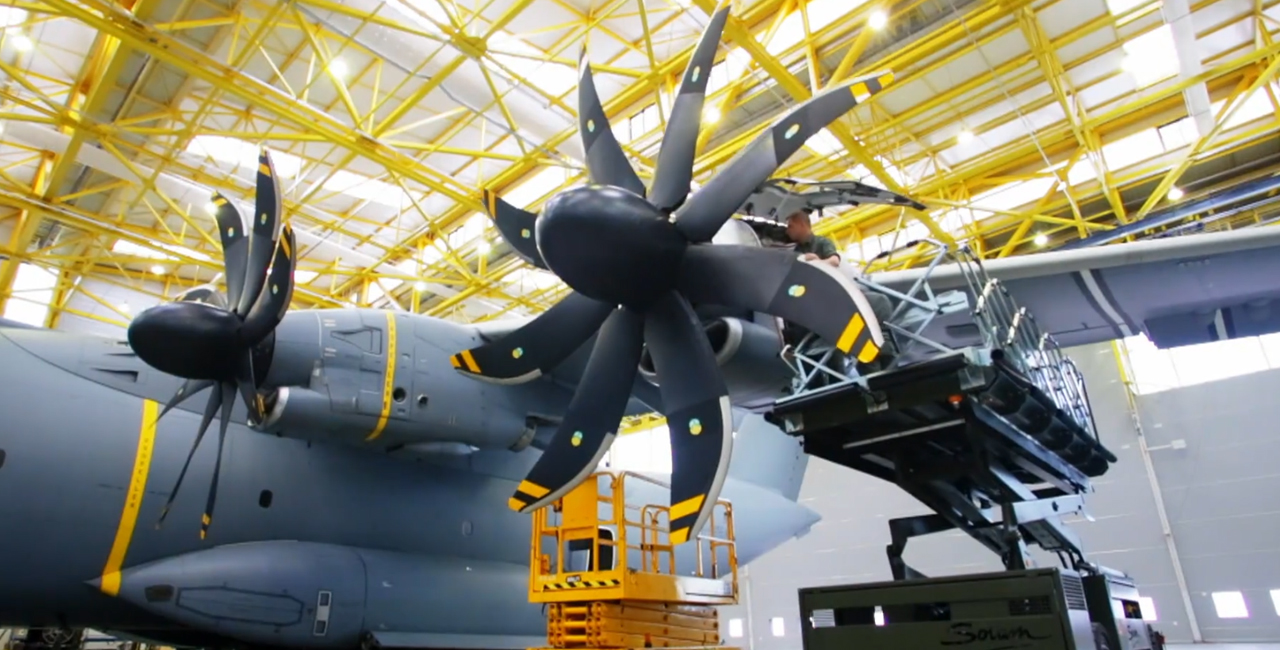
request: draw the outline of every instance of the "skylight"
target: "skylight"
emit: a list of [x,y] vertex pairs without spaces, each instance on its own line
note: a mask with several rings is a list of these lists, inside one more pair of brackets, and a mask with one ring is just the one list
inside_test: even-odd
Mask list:
[[538,269],[526,267],[522,267],[506,275],[503,279],[504,283],[511,285],[517,289],[519,293],[524,294],[547,289],[554,287],[561,283],[560,279],[552,273]]
[[[117,240],[112,247],[112,251],[126,256],[132,256],[171,261],[181,261],[180,256],[207,262],[214,261],[209,255],[186,247],[156,242],[153,246],[157,248],[144,247],[125,240]],[[155,248],[163,249],[172,254],[167,254]]]
[[[193,138],[186,149],[186,153],[203,158],[207,157],[233,166],[233,173],[243,166],[247,166],[251,169],[256,169],[259,152],[259,147],[243,140],[224,136],[198,135]],[[301,159],[290,154],[272,150],[271,156],[277,175],[282,178],[294,178],[301,170]]]
[[993,189],[975,196],[971,202],[972,208],[1001,211],[1011,211],[1017,208],[1037,201],[1045,195],[1057,180],[1051,177],[1041,177],[1028,180],[1017,181],[999,186]]
[[1109,12],[1114,16],[1118,16],[1135,8],[1152,2],[1152,0],[1106,0],[1106,4]]
[[20,25],[27,20],[28,12],[22,9],[10,6],[0,6],[0,27],[10,27]]
[[813,0],[804,7],[807,14],[810,30],[814,32],[821,30],[836,20],[848,14],[866,2],[866,0]]
[[535,84],[549,95],[557,97],[576,87],[577,83],[577,70],[569,66],[545,61],[548,55],[509,32],[503,31],[495,38],[490,41],[488,55],[518,75],[522,79],[511,79],[517,83]]
[[426,32],[438,34],[443,32],[432,20],[441,24],[449,24],[449,17],[440,4],[435,0],[386,0],[386,4],[401,14],[412,23]]
[[1132,76],[1140,89],[1178,74],[1180,69],[1177,51],[1170,26],[1166,24],[1151,31],[1126,41],[1122,46],[1125,53],[1122,68]]
[[378,203],[392,207],[400,207],[410,202],[408,194],[398,186],[376,180],[366,176],[344,170],[338,170],[322,185],[325,189],[360,199]]
[[525,208],[548,194],[565,183],[570,176],[570,172],[567,168],[555,166],[548,166],[538,172],[527,180],[504,192],[501,197],[509,203],[520,208]]
[[3,315],[7,319],[43,328],[49,311],[49,307],[58,279],[56,274],[44,268],[26,263],[20,263],[14,277],[12,285],[12,294],[6,304]]

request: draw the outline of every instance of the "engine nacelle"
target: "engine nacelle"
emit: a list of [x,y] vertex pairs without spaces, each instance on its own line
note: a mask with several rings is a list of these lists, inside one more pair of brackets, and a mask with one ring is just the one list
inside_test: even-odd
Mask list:
[[[704,328],[734,403],[747,409],[772,402],[793,377],[793,370],[780,358],[784,343],[774,320],[763,324],[734,317],[725,316],[705,321]],[[642,376],[656,386],[658,379],[647,345],[642,354],[639,370]]]
[[422,450],[453,455],[467,448],[520,450],[529,444],[546,422],[530,411],[531,407],[555,411],[568,400],[563,390],[545,381],[517,389],[460,378],[450,363],[451,352],[474,346],[479,340],[471,331],[451,323],[400,313],[369,310],[331,310],[323,312],[293,312],[278,328],[268,384],[277,387],[265,403],[266,418],[255,429],[297,439]]

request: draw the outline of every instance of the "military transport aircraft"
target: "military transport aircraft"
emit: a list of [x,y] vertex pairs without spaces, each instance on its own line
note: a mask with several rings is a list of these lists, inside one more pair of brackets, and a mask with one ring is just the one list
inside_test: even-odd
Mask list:
[[[296,251],[268,153],[262,154],[252,221],[246,224],[232,201],[218,195],[216,217],[224,254],[226,293],[202,288],[137,315],[125,341],[8,325],[0,328],[0,522],[0,626],[104,629],[175,645],[352,648],[370,641],[394,647],[521,648],[544,644],[545,619],[527,598],[529,511],[554,499],[598,466],[625,414],[659,411],[667,417],[673,458],[670,493],[631,493],[638,500],[671,504],[671,540],[685,563],[717,497],[733,501],[740,563],[746,563],[812,526],[818,516],[795,501],[807,461],[797,444],[761,417],[789,383],[777,318],[800,324],[861,360],[875,359],[885,336],[852,276],[765,246],[733,212],[780,212],[794,196],[768,177],[811,136],[891,80],[889,74],[860,78],[823,93],[779,119],[711,181],[689,196],[694,144],[707,77],[728,9],[717,11],[686,69],[650,187],[643,186],[613,138],[584,59],[578,109],[591,184],[562,192],[535,216],[486,193],[486,206],[520,256],[559,275],[574,291],[532,321],[466,325],[403,312],[360,309],[289,311]],[[1101,341],[1139,331],[1176,344],[1280,330],[1280,318],[1265,308],[1276,293],[1280,267],[1277,231],[1184,237],[1000,260],[988,265],[1065,345]],[[855,184],[819,187],[823,200],[916,205],[912,200]],[[918,270],[878,274],[875,281],[892,288],[912,283]],[[205,498],[178,489],[187,475],[208,478]],[[199,444],[217,420],[217,444]],[[946,330],[961,340],[967,332],[962,322]]]

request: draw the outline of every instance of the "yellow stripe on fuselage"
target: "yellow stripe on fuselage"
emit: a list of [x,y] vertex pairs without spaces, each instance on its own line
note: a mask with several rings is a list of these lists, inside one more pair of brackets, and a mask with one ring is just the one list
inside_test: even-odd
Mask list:
[[135,530],[139,512],[144,496],[154,449],[154,442],[159,406],[157,402],[144,399],[141,417],[140,430],[134,464],[115,538],[102,575],[100,589],[105,593],[112,596],[118,595],[121,585],[121,570]]
[[366,441],[373,441],[381,436],[387,424],[391,408],[396,359],[396,327],[393,311],[386,311],[387,326],[386,330],[388,342],[386,352],[386,364],[380,416],[372,432],[366,437]]

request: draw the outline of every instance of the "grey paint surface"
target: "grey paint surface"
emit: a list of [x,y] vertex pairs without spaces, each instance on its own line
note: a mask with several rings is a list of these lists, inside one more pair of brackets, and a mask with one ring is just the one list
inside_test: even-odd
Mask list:
[[[749,567],[744,602],[723,612],[725,630],[738,618],[751,640],[728,638],[730,642],[761,650],[796,650],[800,649],[797,588],[892,579],[884,548],[890,542],[887,519],[930,512],[896,486],[814,458],[800,490],[800,502],[818,512],[822,519],[807,535],[788,542]],[[1166,547],[1154,499],[1114,357],[1109,343],[1077,347],[1068,351],[1085,375],[1101,437],[1120,460],[1108,474],[1094,482],[1096,493],[1087,502],[1094,521],[1073,520],[1070,527],[1078,533],[1091,560],[1129,573],[1137,579],[1144,595],[1152,598],[1158,611],[1158,626],[1172,643],[1192,640],[1170,555]],[[927,575],[947,575],[1001,570],[999,559],[964,533],[952,532],[911,540],[906,552],[907,562]],[[782,617],[784,636],[772,635],[771,618]],[[1042,564],[1052,563],[1055,557],[1039,555]]]
[[[1275,468],[1280,455],[1280,427],[1277,422],[1280,371],[1267,371],[1142,396],[1138,406],[1152,450],[1153,461],[1165,498],[1170,525],[1185,570],[1190,596],[1206,641],[1280,641],[1280,618],[1269,592],[1280,587],[1280,473]],[[1249,612],[1248,618],[1218,618],[1211,594],[1222,591],[1241,591]],[[1185,442],[1185,448],[1164,447],[1178,440]]]
[[[546,633],[541,607],[526,602],[530,518],[507,509],[506,500],[540,452],[489,448],[464,456],[396,451],[392,442],[440,435],[440,416],[455,428],[451,435],[493,435],[493,419],[540,407],[558,409],[559,389],[551,383],[500,390],[448,371],[413,377],[415,388],[452,396],[406,416],[407,424],[386,433],[390,441],[359,445],[370,423],[355,421],[344,431],[318,432],[286,428],[275,435],[246,428],[240,403],[229,431],[216,515],[207,540],[200,540],[198,524],[216,447],[206,442],[196,454],[184,488],[163,528],[153,526],[197,430],[199,416],[184,404],[157,424],[144,485],[132,495],[141,501],[122,560],[119,596],[102,593],[141,447],[145,399],[165,401],[179,382],[121,354],[127,347],[95,337],[43,331],[0,329],[0,451],[0,522],[25,533],[0,535],[0,557],[13,558],[0,575],[0,626],[32,627],[67,624],[212,645],[228,638],[281,647],[350,648],[362,632],[378,632],[419,646],[492,648],[532,646]],[[815,521],[813,513],[790,499],[805,467],[794,441],[774,428],[744,427],[722,496],[734,503],[740,556],[747,563]],[[439,321],[399,330],[403,350],[426,354],[448,367],[440,349],[463,345],[457,326]],[[323,634],[314,633],[320,592],[332,591],[329,625]],[[180,590],[175,599],[149,598],[147,589],[167,586]],[[686,544],[676,553],[679,566],[692,566],[694,547]],[[466,421],[466,405],[492,408],[486,417]],[[647,502],[666,502],[666,494],[634,494]],[[259,504],[264,491],[272,493],[269,508]],[[501,392],[500,399],[480,402],[490,392]]]

